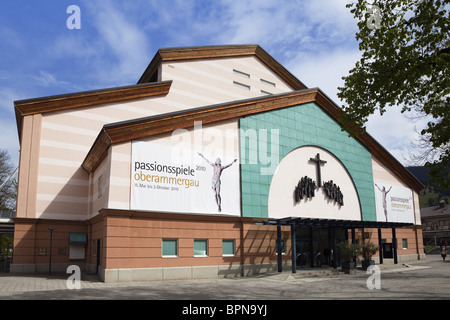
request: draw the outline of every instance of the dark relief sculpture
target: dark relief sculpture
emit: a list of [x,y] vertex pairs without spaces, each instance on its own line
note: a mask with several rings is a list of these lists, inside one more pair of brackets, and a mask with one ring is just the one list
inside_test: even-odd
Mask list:
[[295,189],[295,202],[298,203],[305,196],[307,197],[305,198],[310,198],[314,197],[315,193],[316,185],[314,181],[310,178],[306,176],[302,177]]
[[324,181],[323,186],[326,196],[330,199],[335,201],[342,206],[344,205],[342,192],[340,191],[340,187],[333,183],[333,180],[329,180],[331,181],[325,182]]
[[[315,158],[310,158],[310,161],[316,162],[317,170],[318,181],[317,189],[321,189],[319,188],[322,187],[327,197],[331,200],[336,201],[339,205],[344,206],[343,195],[339,187],[331,180],[321,183],[320,165],[328,163],[320,158],[319,152]],[[299,203],[304,197],[311,198],[315,196],[316,182],[310,178],[304,175],[299,181],[295,188],[294,193],[295,203]]]

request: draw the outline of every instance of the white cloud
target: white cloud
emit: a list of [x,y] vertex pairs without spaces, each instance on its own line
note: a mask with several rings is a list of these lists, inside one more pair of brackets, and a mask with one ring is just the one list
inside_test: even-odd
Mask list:
[[336,50],[334,51],[328,51],[319,53],[301,52],[297,56],[286,63],[287,68],[308,87],[318,87],[334,101],[341,106],[342,104],[337,96],[337,87],[345,85],[341,77],[348,75],[350,69],[354,67],[355,62],[360,58],[361,54],[358,50]]
[[41,70],[38,75],[31,75],[30,77],[34,80],[36,85],[40,85],[46,87],[64,87],[71,86],[69,85],[71,84],[66,81],[60,80],[59,81],[55,75],[45,71]]
[[79,35],[60,38],[55,42],[55,50],[60,56],[66,54],[75,58],[88,59],[88,77],[103,87],[132,84],[136,82],[148,64],[150,55],[149,44],[149,37],[143,32],[141,27],[132,14],[126,15],[126,9],[127,3],[122,2],[104,1],[93,3],[89,1],[82,4],[82,18],[90,22],[83,23]]
[[418,119],[417,121],[413,121],[407,117],[412,115],[410,114],[401,114],[401,106],[395,106],[387,109],[385,113],[382,116],[377,113],[370,116],[367,125],[367,131],[404,165],[423,165],[419,164],[410,163],[410,155],[419,152],[412,144],[413,140],[419,139],[419,132],[426,127],[427,123],[429,120],[427,117]]

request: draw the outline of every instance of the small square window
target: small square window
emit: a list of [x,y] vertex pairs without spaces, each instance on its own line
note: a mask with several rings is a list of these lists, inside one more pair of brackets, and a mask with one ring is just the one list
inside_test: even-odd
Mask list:
[[85,259],[85,245],[83,244],[70,244],[69,247],[69,259],[74,260],[81,260]]
[[177,257],[178,255],[178,240],[176,239],[163,239],[162,242],[162,256],[165,257]]
[[223,256],[234,256],[235,254],[235,240],[223,240],[222,243],[222,250]]
[[208,240],[194,240],[194,256],[197,257],[204,257],[208,256]]

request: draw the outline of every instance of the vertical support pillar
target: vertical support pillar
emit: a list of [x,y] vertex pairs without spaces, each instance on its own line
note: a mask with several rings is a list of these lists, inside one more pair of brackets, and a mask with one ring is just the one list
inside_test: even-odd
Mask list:
[[279,225],[277,225],[277,252],[278,268],[278,272],[282,272],[282,253],[281,236],[281,226]]
[[[356,241],[355,228],[351,228],[351,242],[352,244],[356,244]],[[353,260],[353,261],[355,264],[356,266],[357,260],[356,255]]]
[[292,273],[296,273],[297,266],[296,263],[296,255],[297,257],[296,248],[296,233],[295,235],[296,229],[295,231],[296,227],[295,222],[291,224],[291,243],[292,261]]
[[48,229],[50,232],[50,237],[49,254],[49,275],[51,275],[52,263],[52,235],[55,228],[51,227],[48,228]]
[[392,234],[393,250],[394,264],[398,264],[397,249],[397,243],[396,232],[395,228],[396,227],[392,228]]
[[333,268],[336,269],[337,269],[337,256],[336,239],[336,228],[332,228],[331,230],[332,236],[332,240],[333,258]]
[[379,264],[383,264],[383,248],[382,237],[381,228],[378,228],[378,237],[379,253]]
[[314,260],[313,243],[313,226],[309,227],[309,252],[310,266],[313,267],[314,267]]

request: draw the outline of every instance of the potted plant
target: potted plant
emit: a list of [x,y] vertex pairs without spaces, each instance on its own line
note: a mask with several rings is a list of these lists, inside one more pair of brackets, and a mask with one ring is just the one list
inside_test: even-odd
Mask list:
[[367,270],[368,266],[376,264],[374,260],[372,260],[372,256],[378,252],[379,248],[378,246],[371,242],[363,242],[361,245],[359,254],[360,253],[361,254],[363,258],[362,265],[363,270]]
[[350,270],[356,268],[356,264],[354,261],[354,259],[359,250],[359,246],[355,244],[351,244],[351,243],[347,241],[344,241],[337,244],[337,248],[341,261],[342,270],[344,270],[346,274],[350,273]]

